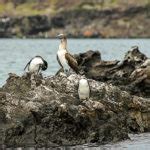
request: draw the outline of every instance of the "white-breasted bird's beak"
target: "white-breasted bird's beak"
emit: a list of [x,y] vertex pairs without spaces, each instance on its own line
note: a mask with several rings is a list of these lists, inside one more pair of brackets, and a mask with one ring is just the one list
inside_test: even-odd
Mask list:
[[66,35],[64,34],[59,34],[58,33],[57,38],[61,39],[66,38]]

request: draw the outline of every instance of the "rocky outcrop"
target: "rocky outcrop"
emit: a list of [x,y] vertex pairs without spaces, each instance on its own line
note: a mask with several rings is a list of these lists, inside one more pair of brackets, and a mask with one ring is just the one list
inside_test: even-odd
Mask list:
[[51,27],[50,23],[50,19],[46,16],[42,16],[36,15],[38,16],[19,17],[18,18],[2,17],[0,19],[0,37],[9,37],[7,38],[16,37],[32,37],[36,36],[38,37],[42,37],[43,34],[41,33],[48,31]]
[[96,51],[89,51],[85,53],[81,53],[81,54],[75,56],[78,61],[80,68],[86,76],[88,78],[113,84],[113,85],[118,86],[123,90],[135,95],[142,96],[150,97],[150,80],[149,75],[150,77],[149,70],[149,66],[145,67],[147,68],[142,68],[141,65],[148,59],[146,55],[140,52],[140,51],[137,46],[133,46],[124,56],[124,60],[120,61],[114,60],[116,61],[107,61],[101,60],[101,56],[100,52]]
[[[124,38],[133,37],[131,38],[139,37],[148,38],[150,34],[149,29],[149,23],[150,25],[149,16],[149,4],[144,6],[134,6],[124,9],[120,9],[114,8],[101,10],[93,9],[86,9],[80,8],[71,10],[66,9],[55,14],[47,16],[48,15],[22,16],[18,17],[2,16],[0,18],[0,37],[18,37],[25,38],[23,37],[42,38],[55,38],[58,33],[63,32],[67,33],[69,37],[92,38],[99,38],[97,37],[104,38]],[[78,20],[75,19],[78,18]]]
[[[78,83],[82,76],[73,73],[68,77],[60,73],[54,76],[43,78],[42,75],[34,76],[31,81],[31,77],[30,74],[26,74],[21,77],[14,74],[10,74],[5,85],[0,90],[0,144],[4,144],[8,146],[15,146],[32,145],[45,146],[68,145],[91,143],[97,143],[102,144],[121,140],[128,139],[128,133],[136,133],[150,131],[150,103],[149,98],[140,97],[132,94],[130,90],[130,85],[127,81],[127,84],[123,85],[124,81],[122,78],[128,79],[134,70],[143,62],[147,57],[139,51],[137,47],[135,47],[126,54],[124,61],[118,64],[118,61],[110,62],[101,61],[100,53],[91,51],[76,56],[82,70],[89,79],[88,79],[91,90],[90,99],[88,100],[80,101],[78,95]],[[146,79],[142,79],[138,84],[134,84],[135,87]],[[129,70],[129,63],[133,64]],[[117,72],[121,72],[119,77]],[[110,70],[113,72],[110,75]],[[117,76],[119,81],[117,83]]]

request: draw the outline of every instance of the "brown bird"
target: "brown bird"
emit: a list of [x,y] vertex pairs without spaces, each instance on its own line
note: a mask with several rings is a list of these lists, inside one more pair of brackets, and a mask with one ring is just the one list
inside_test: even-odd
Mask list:
[[57,54],[57,60],[59,64],[63,69],[66,74],[68,74],[70,68],[73,69],[77,74],[78,72],[78,64],[75,58],[68,52],[67,47],[67,38],[65,34],[60,34],[57,36],[61,41],[61,42],[59,46],[59,48]]

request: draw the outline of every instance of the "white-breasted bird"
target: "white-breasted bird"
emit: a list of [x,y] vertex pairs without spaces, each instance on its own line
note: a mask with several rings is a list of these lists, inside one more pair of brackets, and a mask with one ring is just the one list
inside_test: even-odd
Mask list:
[[24,70],[26,70],[30,73],[38,74],[41,70],[43,71],[47,69],[48,67],[48,65],[47,61],[46,61],[40,56],[36,56],[30,60],[25,67]]
[[82,100],[88,100],[90,97],[90,87],[89,83],[87,79],[82,78],[79,80],[78,91],[79,99]]
[[67,38],[65,34],[59,34],[57,37],[61,40],[57,54],[57,60],[59,64],[63,69],[66,74],[68,73],[70,68],[77,73],[78,73],[78,64],[75,58],[68,52],[67,47]]

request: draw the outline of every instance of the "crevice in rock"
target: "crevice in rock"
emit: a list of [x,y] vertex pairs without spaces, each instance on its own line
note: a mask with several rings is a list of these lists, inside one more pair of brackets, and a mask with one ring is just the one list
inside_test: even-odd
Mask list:
[[35,146],[39,145],[38,144],[37,139],[36,141],[37,137],[37,122],[35,114],[32,110],[31,112],[32,116],[33,116],[34,128],[34,138]]

